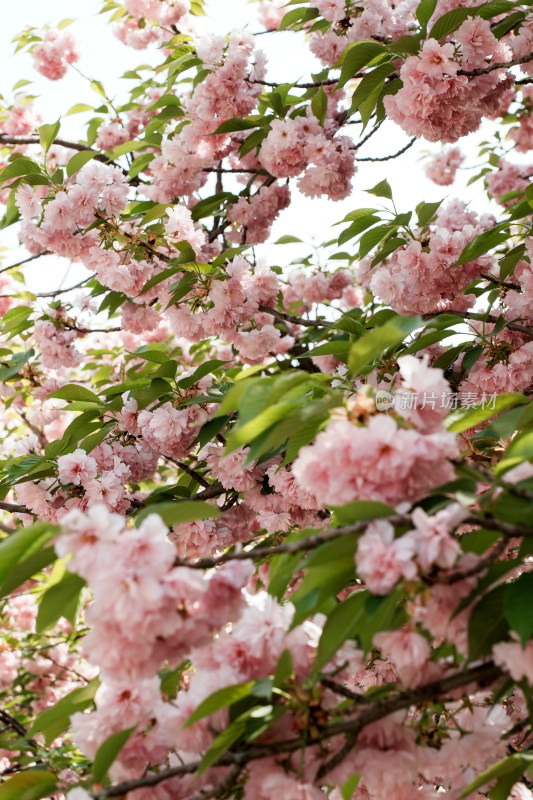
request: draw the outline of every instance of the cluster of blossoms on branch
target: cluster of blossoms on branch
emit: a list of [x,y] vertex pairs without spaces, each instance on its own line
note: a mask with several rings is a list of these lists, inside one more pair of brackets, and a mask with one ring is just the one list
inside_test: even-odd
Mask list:
[[[78,137],[48,118],[43,102],[19,92],[0,109],[0,231],[16,229],[21,248],[0,270],[0,800],[103,800],[108,797],[149,800],[343,800],[532,799],[533,583],[533,410],[533,167],[525,156],[532,148],[533,19],[526,4],[369,0],[260,0],[258,36],[250,25],[199,35],[202,0],[105,0],[117,48],[149,49],[152,62],[125,73],[131,90],[89,77],[101,105],[76,104],[69,113],[85,115]],[[28,28],[16,38],[41,76],[85,82],[83,52],[65,20],[55,28]],[[401,209],[387,164],[420,140],[454,146],[433,152],[422,170],[439,188],[470,180],[447,197]],[[312,232],[282,235],[274,244],[291,246],[291,260],[271,243],[292,205],[343,201],[345,217],[323,245]],[[273,81],[266,53],[272,40],[293,43],[315,66],[281,82]],[[33,268],[50,263],[66,269],[63,283],[34,291]],[[481,128],[485,137],[476,166],[460,140]],[[372,207],[346,209],[362,186]],[[380,129],[395,146],[380,152]]]

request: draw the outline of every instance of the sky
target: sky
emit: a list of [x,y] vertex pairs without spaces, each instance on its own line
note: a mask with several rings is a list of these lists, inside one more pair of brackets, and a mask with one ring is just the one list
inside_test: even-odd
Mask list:
[[[77,65],[82,73],[103,82],[109,94],[120,99],[123,83],[117,79],[126,71],[144,63],[156,63],[160,57],[155,50],[135,51],[122,45],[114,35],[104,16],[99,15],[100,0],[21,0],[10,4],[9,14],[2,16],[0,90],[7,104],[13,103],[13,86],[20,78],[33,81],[24,89],[24,93],[36,95],[35,106],[47,123],[54,122],[62,115],[61,135],[75,136],[85,115],[63,116],[72,105],[82,102],[98,105],[99,99],[86,80],[71,68],[62,81],[52,82],[42,77],[33,69],[31,56],[22,52],[15,54],[11,39],[26,26],[56,25],[60,20],[77,16],[71,27],[81,41],[83,55]],[[423,152],[437,152],[441,146],[429,145],[422,140],[399,159],[380,163],[361,163],[353,181],[354,190],[349,199],[339,202],[305,198],[292,188],[293,203],[274,225],[273,239],[285,234],[292,234],[306,241],[324,241],[339,233],[339,229],[330,227],[352,210],[376,204],[374,198],[364,192],[386,177],[391,184],[398,211],[408,211],[421,201],[436,201],[447,195],[446,188],[436,186],[424,176]],[[261,36],[258,40],[268,56],[268,78],[272,80],[293,81],[319,70],[320,65],[304,45],[303,34],[275,33]],[[203,32],[227,33],[231,28],[246,27],[252,31],[260,30],[256,17],[258,5],[242,0],[207,0],[207,18],[198,18],[198,28]],[[47,257],[27,266],[25,273],[28,286],[34,291],[46,291],[63,279],[63,287],[73,284],[86,274],[84,268],[54,257]],[[383,156],[397,151],[410,140],[395,124],[387,122],[360,152],[361,156]],[[282,247],[265,247],[263,251],[267,260],[283,264],[302,253],[297,244]],[[14,247],[16,241],[13,228],[1,236],[0,245]],[[459,191],[461,198],[476,198],[476,189]],[[472,143],[466,149],[475,150]]]

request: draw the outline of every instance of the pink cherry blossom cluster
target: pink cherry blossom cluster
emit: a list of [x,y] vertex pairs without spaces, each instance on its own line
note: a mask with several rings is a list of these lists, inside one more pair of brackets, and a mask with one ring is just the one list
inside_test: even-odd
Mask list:
[[230,35],[227,41],[222,37],[207,37],[199,41],[198,48],[211,70],[203,81],[197,85],[190,96],[182,99],[191,121],[172,137],[164,140],[161,147],[161,153],[149,164],[153,179],[146,191],[149,197],[157,202],[168,202],[177,197],[193,194],[207,181],[208,174],[202,170],[215,166],[218,161],[236,151],[238,147],[238,141],[227,135],[211,135],[222,122],[230,118],[246,116],[253,111],[262,88],[256,81],[265,78],[265,58],[263,52],[255,49],[254,39],[248,32],[236,30]]
[[265,242],[269,237],[272,224],[282,211],[290,205],[290,192],[287,184],[280,184],[276,182],[269,185],[264,185],[254,194],[250,198],[240,197],[238,201],[229,207],[227,218],[234,225],[228,232],[228,239],[236,243],[255,244]]
[[57,80],[63,78],[67,72],[68,66],[78,61],[80,57],[80,51],[79,44],[74,35],[67,31],[53,29],[45,32],[42,41],[33,48],[32,55],[35,67],[40,74],[51,80]]
[[[356,425],[348,419],[333,419],[316,438],[312,445],[302,448],[293,466],[293,474],[298,484],[327,505],[342,505],[357,499],[383,501],[393,506],[416,500],[431,488],[452,479],[453,470],[450,460],[458,455],[458,447],[454,435],[446,432],[442,424],[444,412],[436,406],[412,413],[408,409],[405,417],[379,412],[370,417],[367,425]],[[440,371],[428,367],[427,363],[410,356],[399,360],[401,383],[399,391],[446,390],[447,384]]]
[[452,568],[462,552],[458,540],[449,534],[469,513],[457,504],[453,504],[429,517],[420,507],[411,514],[415,528],[396,538],[393,526],[385,520],[373,522],[359,541],[356,557],[357,571],[370,591],[376,594],[388,594],[402,576],[406,580],[415,580],[420,573],[427,572],[434,565],[444,570]]
[[[503,158],[500,158],[497,169],[489,173],[485,177],[485,182],[489,193],[500,203],[506,206],[511,205],[516,201],[517,196],[522,193],[529,184],[529,177],[533,172],[533,166],[521,166],[513,163]],[[510,198],[504,199],[506,194],[510,194]]]
[[[42,121],[41,115],[35,111],[32,102],[24,101],[19,100],[10,107],[2,111],[2,118],[0,122],[0,131],[6,135],[15,136],[23,136],[33,133]],[[23,145],[22,149],[27,149]]]
[[253,274],[249,263],[239,255],[226,268],[227,279],[214,279],[202,305],[194,314],[186,303],[172,307],[166,312],[172,328],[177,335],[192,342],[216,335],[235,347],[240,353],[242,358],[250,363],[258,363],[264,360],[266,354],[287,352],[295,341],[291,336],[282,336],[279,330],[272,325],[272,316],[258,311],[260,305],[270,306],[276,303],[280,286],[276,274],[270,270],[258,268]]
[[96,505],[86,514],[72,510],[62,521],[63,532],[56,542],[57,553],[62,557],[73,554],[68,566],[87,580],[95,598],[87,610],[87,621],[94,627],[84,640],[84,650],[89,660],[99,664],[101,685],[95,698],[96,711],[89,714],[78,713],[72,717],[72,730],[76,742],[89,757],[94,757],[98,746],[112,733],[134,725],[138,728],[113,767],[112,775],[115,780],[141,775],[146,765],[161,763],[175,746],[180,724],[186,720],[178,708],[163,701],[158,678],[153,676],[163,665],[178,666],[191,650],[203,646],[212,639],[213,633],[230,619],[236,621],[242,611],[244,600],[241,590],[250,572],[249,564],[241,563],[221,569],[209,579],[197,571],[173,566],[175,548],[167,539],[167,530],[157,515],[150,515],[135,529],[126,529],[123,517],[110,513],[104,506]]
[[302,311],[306,306],[311,308],[313,304],[347,298],[351,292],[354,280],[352,273],[344,268],[334,273],[330,273],[320,270],[313,273],[306,272],[304,269],[298,268],[291,271],[287,277],[288,283],[282,288],[285,307],[291,306]]
[[390,0],[363,0],[356,5],[338,0],[314,0],[311,4],[331,25],[326,29],[319,29],[310,33],[310,50],[325,66],[332,66],[337,63],[343,50],[351,43],[376,37],[380,39],[390,37],[393,41],[408,33],[415,23],[414,8],[410,0],[401,0],[397,3]]
[[458,147],[453,147],[436,154],[432,158],[430,163],[426,168],[426,174],[432,181],[438,185],[447,186],[453,183],[457,169],[459,168],[465,157]]
[[[502,101],[513,80],[505,69],[497,70],[471,78],[459,73],[460,69],[468,71],[485,65],[485,59],[489,57],[496,63],[504,63],[510,59],[511,53],[508,47],[497,40],[491,31],[489,21],[474,17],[465,21],[454,34],[455,46],[450,42],[441,45],[434,39],[425,41],[419,56],[409,56],[399,71],[403,86],[396,94],[385,96],[384,103],[388,116],[409,134],[432,141],[453,142],[478,128],[483,117],[499,113]],[[457,47],[460,55],[456,57]]]
[[190,6],[190,0],[125,0],[124,9],[127,15],[124,20],[120,21],[115,28],[115,33],[119,39],[124,44],[137,50],[144,49],[151,44],[160,43],[169,39],[174,32],[174,26],[184,27],[188,30],[191,24],[189,16]]
[[286,12],[284,0],[260,0],[260,3],[258,13],[260,23],[268,30],[277,30]]
[[350,180],[355,172],[355,164],[351,149],[351,140],[346,137],[328,137],[315,119],[308,117],[297,117],[294,119],[274,120],[271,125],[271,129],[263,143],[259,157],[260,163],[273,175],[279,178],[294,177],[304,172],[298,182],[299,189],[308,196],[315,197],[324,194],[334,200],[343,199],[349,195],[352,187]]
[[121,168],[94,161],[77,172],[62,189],[56,189],[52,195],[41,200],[40,193],[27,184],[21,185],[17,191],[16,200],[22,214],[21,239],[31,253],[46,249],[77,261],[84,256],[88,258],[91,250],[98,242],[98,234],[93,231],[84,236],[77,235],[79,228],[87,227],[94,221],[97,214],[113,217],[120,213],[127,205],[129,188]]
[[465,246],[491,222],[489,217],[479,217],[473,212],[468,211],[463,203],[456,202],[453,206],[442,208],[428,234],[424,234],[397,249],[383,264],[372,268],[370,256],[362,260],[358,266],[359,280],[384,302],[400,313],[405,314],[452,310],[465,310],[474,304],[475,296],[462,294],[465,288],[483,272],[491,271],[493,256],[483,256],[461,265],[455,265]]
[[36,320],[33,334],[41,354],[41,360],[44,367],[51,369],[57,369],[63,367],[74,367],[80,364],[84,358],[74,344],[80,334],[73,330],[68,330],[61,326],[60,322],[56,324],[49,320]]
[[[56,542],[56,550],[60,558],[72,553],[68,568],[87,580],[95,598],[87,611],[87,621],[95,627],[84,640],[84,650],[89,660],[100,665],[101,674],[112,680],[128,678],[134,681],[151,677],[165,662],[177,666],[191,649],[209,640],[213,632],[229,619],[238,616],[243,600],[240,591],[249,573],[249,567],[242,565],[220,570],[209,580],[197,571],[173,566],[176,551],[167,538],[168,529],[155,514],[148,516],[137,529],[126,529],[124,517],[110,512],[102,505],[96,504],[85,514],[77,510],[72,511],[62,519],[63,532]],[[109,650],[110,636],[117,646]]]

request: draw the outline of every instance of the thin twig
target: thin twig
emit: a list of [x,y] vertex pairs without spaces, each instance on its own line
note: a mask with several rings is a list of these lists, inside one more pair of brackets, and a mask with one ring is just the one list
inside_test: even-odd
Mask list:
[[373,157],[355,158],[356,161],[360,162],[364,161],[375,162],[386,161],[391,160],[403,154],[417,141],[417,137],[413,137],[408,144],[395,153],[388,156],[382,157]]
[[533,52],[519,58],[517,58],[507,62],[499,62],[488,65],[486,67],[469,70],[458,69],[457,74],[462,75],[469,77],[475,77],[492,72],[492,71],[500,69],[507,69],[513,66],[517,66],[533,60]]
[[517,291],[521,291],[521,287],[519,284],[502,280],[494,276],[487,273],[480,273],[480,277],[486,280],[495,285],[505,288]]
[[[69,149],[86,152],[94,153],[94,159],[102,162],[106,164],[114,163],[111,159],[102,154],[97,151],[93,150],[90,146],[75,142],[68,141],[60,138],[56,138],[53,143]],[[28,136],[9,136],[4,134],[0,134],[0,144],[11,144],[15,145],[24,144],[40,144],[40,137],[36,135]]]
[[2,268],[0,270],[0,274],[9,270],[14,269],[23,265],[39,258],[42,256],[52,254],[49,250],[45,249],[36,254],[34,254],[18,262]]
[[369,133],[364,136],[356,145],[350,148],[356,151],[368,141],[379,129],[384,122],[386,118],[385,117],[375,124]]
[[[257,547],[250,550],[230,551],[219,556],[207,557],[195,560],[175,559],[174,566],[184,566],[195,569],[206,569],[216,567],[229,561],[267,558],[273,555],[284,554],[294,554],[312,549],[322,544],[343,536],[359,532],[367,528],[369,524],[369,519],[351,525],[334,528],[296,542],[286,542],[270,547]],[[387,521],[394,525],[411,524],[409,517],[396,516],[387,518]],[[533,528],[530,534],[533,535]]]
[[292,315],[279,311],[273,307],[260,305],[258,310],[269,314],[282,321],[297,325],[308,327],[319,327],[334,328],[335,324],[327,321],[315,320],[310,320],[300,317]]

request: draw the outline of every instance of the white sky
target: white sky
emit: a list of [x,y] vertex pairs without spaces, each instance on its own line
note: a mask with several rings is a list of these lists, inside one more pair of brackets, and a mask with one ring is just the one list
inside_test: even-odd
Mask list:
[[[75,103],[84,102],[99,105],[99,98],[83,78],[71,69],[63,80],[55,82],[43,78],[33,69],[31,56],[21,52],[14,54],[13,36],[27,26],[55,25],[64,18],[77,17],[71,28],[82,42],[82,58],[77,64],[83,73],[102,81],[109,93],[120,101],[121,82],[116,79],[125,71],[143,63],[156,62],[161,56],[155,51],[135,51],[122,45],[113,34],[104,16],[99,16],[100,0],[20,0],[9,3],[9,13],[2,16],[0,90],[8,104],[13,101],[12,87],[20,79],[31,79],[33,84],[23,90],[38,97],[34,104],[47,122],[53,122]],[[435,201],[446,195],[446,188],[437,186],[425,178],[421,153],[429,150],[436,152],[440,146],[430,146],[422,140],[398,160],[381,163],[361,163],[354,179],[354,191],[348,200],[334,203],[326,199],[308,199],[300,195],[292,187],[293,203],[273,227],[273,238],[289,233],[308,241],[312,234],[318,242],[331,238],[343,228],[331,229],[331,225],[353,209],[376,204],[377,199],[363,192],[386,177],[390,181],[398,211],[411,210],[420,200]],[[303,44],[303,36],[289,33],[275,33],[259,37],[258,42],[268,55],[269,79],[288,81],[303,77],[321,68]],[[207,0],[208,17],[198,19],[199,29],[205,32],[227,33],[231,28],[247,26],[252,31],[260,30],[256,19],[257,5],[243,0]],[[34,291],[48,290],[63,278],[67,264],[63,259],[47,257],[24,269],[28,285]],[[382,156],[399,150],[409,139],[393,123],[385,123],[377,134],[360,151],[361,156]],[[302,252],[297,245],[264,250],[271,263],[284,263]],[[63,123],[62,135],[73,136],[86,115],[67,116]],[[70,285],[86,273],[81,266],[73,265],[64,285]],[[475,197],[479,190],[454,187],[454,195],[463,199]],[[12,231],[0,237],[0,244],[14,246]],[[483,137],[474,134],[471,145],[463,148],[475,153],[473,145]],[[463,184],[472,173],[465,173]],[[124,81],[128,89],[134,84]]]

